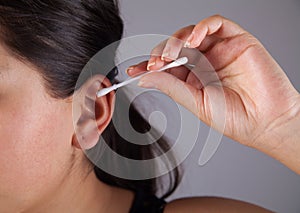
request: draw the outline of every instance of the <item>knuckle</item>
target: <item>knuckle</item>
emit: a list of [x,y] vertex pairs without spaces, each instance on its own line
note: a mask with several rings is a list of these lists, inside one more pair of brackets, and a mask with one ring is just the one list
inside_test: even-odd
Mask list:
[[211,16],[211,18],[220,19],[224,19],[224,17],[223,16],[219,14],[214,14],[216,15]]
[[195,27],[197,25],[189,25],[183,28],[179,31],[178,30],[178,34],[186,33],[186,32],[190,33]]
[[191,25],[189,25],[185,28],[190,29],[195,27],[195,25],[193,24]]

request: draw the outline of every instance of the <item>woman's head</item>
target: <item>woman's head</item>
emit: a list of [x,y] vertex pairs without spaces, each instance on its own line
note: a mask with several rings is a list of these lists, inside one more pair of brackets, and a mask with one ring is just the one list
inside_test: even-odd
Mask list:
[[[70,103],[77,79],[83,67],[91,57],[104,47],[121,38],[123,30],[123,24],[118,9],[114,1],[107,1],[93,0],[79,1],[55,0],[51,1],[41,0],[26,0],[22,1],[6,0],[0,0],[0,7],[0,82],[0,133],[1,137],[0,146],[0,206],[12,204],[16,205],[16,201],[22,203],[37,199],[37,195],[44,199],[50,194],[55,192],[66,176],[75,171],[72,167],[77,166],[78,155],[74,148],[74,129],[72,123],[72,108]],[[85,173],[80,170],[83,168],[76,168],[80,173]]]
[[[116,2],[112,0],[10,0],[0,0],[0,145],[0,205],[13,205],[36,202],[40,199],[46,200],[56,193],[64,182],[70,182],[73,177],[85,177],[91,170],[90,164],[79,147],[73,125],[72,110],[72,98],[78,78],[85,64],[100,50],[111,43],[121,39],[123,30],[123,25]],[[124,140],[116,131],[110,121],[114,105],[114,96],[111,94],[96,101],[90,94],[95,94],[98,89],[105,86],[109,86],[110,82],[101,75],[97,75],[88,80],[80,89],[84,94],[87,112],[95,106],[96,121],[98,129],[109,145],[126,156],[138,159],[152,158],[154,146],[145,147],[124,145]],[[155,180],[137,181],[124,180],[110,175],[102,171],[98,168],[94,168],[97,176],[100,180],[109,184],[133,190],[141,189],[153,193],[155,192]],[[131,106],[132,122],[143,131],[149,129],[149,124]],[[157,143],[164,149],[168,149],[162,137]],[[85,120],[78,118],[78,125],[84,125]],[[87,137],[87,148],[96,144],[90,144]],[[172,192],[176,183],[169,186]],[[89,116],[83,115],[84,119]]]
[[44,79],[49,92],[53,97],[66,98],[73,94],[74,86],[83,67],[97,52],[111,43],[121,39],[123,31],[123,23],[119,15],[119,11],[117,6],[113,0],[88,0],[84,1],[78,0],[71,1],[63,0],[53,0],[49,1],[41,0],[28,0],[16,1],[0,0],[0,6],[1,14],[0,18],[1,24],[0,33],[1,39],[11,51],[16,56],[35,65],[41,73]]

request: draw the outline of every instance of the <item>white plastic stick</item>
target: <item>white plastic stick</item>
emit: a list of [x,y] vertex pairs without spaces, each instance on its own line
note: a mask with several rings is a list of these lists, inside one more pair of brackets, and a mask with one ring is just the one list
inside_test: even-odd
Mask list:
[[147,72],[133,78],[131,78],[123,82],[116,84],[115,84],[110,87],[104,88],[97,92],[97,96],[98,98],[104,96],[112,91],[113,91],[121,87],[125,86],[138,80],[144,76],[151,73],[155,72],[159,72],[164,71],[171,68],[178,67],[184,65],[188,63],[188,58],[186,57],[182,57],[165,66],[158,70],[154,71]]

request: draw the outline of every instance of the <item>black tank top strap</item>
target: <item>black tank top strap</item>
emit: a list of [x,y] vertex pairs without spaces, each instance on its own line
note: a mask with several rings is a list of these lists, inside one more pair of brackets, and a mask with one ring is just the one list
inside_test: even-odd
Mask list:
[[164,208],[166,204],[166,202],[162,199],[157,198],[156,196],[147,194],[142,191],[137,191],[135,195],[135,199],[134,200],[131,208],[129,213],[162,213],[164,212]]

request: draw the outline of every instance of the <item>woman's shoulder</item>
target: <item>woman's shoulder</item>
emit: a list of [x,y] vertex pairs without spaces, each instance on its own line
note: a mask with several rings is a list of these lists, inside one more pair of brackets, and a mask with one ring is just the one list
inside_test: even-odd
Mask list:
[[232,199],[212,197],[197,197],[195,198],[187,198],[176,200],[173,201],[165,205],[164,212],[165,213],[171,213],[194,212],[225,212],[223,213],[230,212],[254,212],[259,213],[272,212],[256,205],[241,201]]
[[272,212],[268,210],[253,204],[242,201],[225,198],[211,197],[201,197],[185,198],[172,201],[168,203],[161,199],[153,195],[145,193],[142,191],[137,191],[131,206],[130,213],[141,213],[139,212],[148,213],[172,213],[195,212],[230,212],[252,212],[261,213]]

